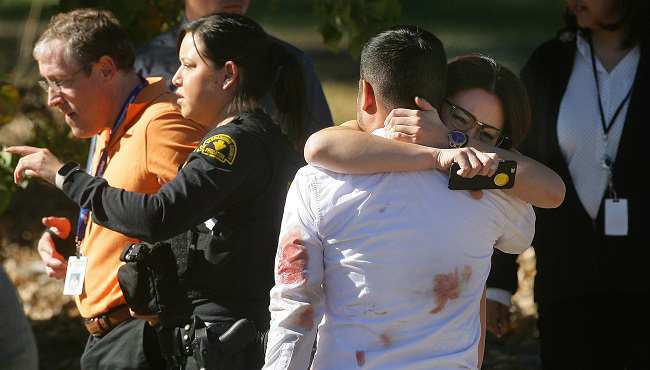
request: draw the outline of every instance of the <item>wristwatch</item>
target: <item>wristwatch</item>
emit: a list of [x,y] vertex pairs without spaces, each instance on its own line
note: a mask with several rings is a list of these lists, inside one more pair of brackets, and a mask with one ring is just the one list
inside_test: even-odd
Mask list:
[[57,173],[55,179],[55,183],[57,187],[62,190],[63,184],[69,175],[76,171],[80,169],[80,165],[74,162],[68,162],[61,167]]
[[461,148],[466,146],[468,141],[468,137],[463,132],[456,130],[449,132],[449,147],[452,148]]

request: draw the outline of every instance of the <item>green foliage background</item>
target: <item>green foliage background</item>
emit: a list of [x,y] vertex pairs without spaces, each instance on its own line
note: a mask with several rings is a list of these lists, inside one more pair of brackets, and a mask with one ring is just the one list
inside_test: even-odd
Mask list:
[[[318,18],[318,29],[323,39],[324,44],[334,51],[338,51],[345,39],[348,50],[353,57],[358,57],[363,46],[370,37],[382,30],[396,24],[401,12],[400,0],[312,0],[314,12]],[[99,8],[111,10],[127,29],[135,45],[139,45],[155,36],[172,28],[181,22],[184,12],[184,0],[179,0],[59,0],[57,11],[65,12],[78,8]],[[279,6],[288,3],[277,0],[265,0],[268,6],[275,9]]]
[[323,38],[324,43],[333,51],[338,51],[345,35],[348,39],[348,51],[354,58],[358,58],[364,45],[372,36],[389,27],[395,25],[401,13],[401,6],[399,0],[314,0],[315,13],[321,17],[318,28]]
[[[5,210],[11,201],[11,197],[16,186],[13,179],[13,169],[17,164],[19,157],[3,151],[0,154],[0,215]],[[27,184],[26,179],[18,186],[25,188]]]
[[[0,151],[0,214],[2,214],[9,204],[12,195],[16,187],[13,177],[13,170],[17,164],[19,157],[11,154],[4,151]],[[0,83],[0,126],[9,123],[19,111],[21,95],[18,89],[6,82],[6,76]],[[25,179],[19,186],[24,187],[28,184]]]
[[159,34],[166,31],[180,23],[183,15],[184,1],[180,0],[60,0],[57,11],[64,12],[79,8],[98,8],[107,9],[111,11],[127,29],[135,45],[139,45]]

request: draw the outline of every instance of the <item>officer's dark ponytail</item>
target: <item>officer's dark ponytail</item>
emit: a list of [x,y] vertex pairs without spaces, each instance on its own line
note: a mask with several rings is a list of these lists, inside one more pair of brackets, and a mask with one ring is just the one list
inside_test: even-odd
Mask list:
[[289,136],[298,150],[302,150],[305,140],[303,126],[307,116],[307,104],[304,78],[301,66],[298,60],[281,46],[271,41],[266,33],[258,24],[246,17],[235,14],[219,13],[203,17],[187,24],[179,31],[178,48],[186,34],[191,33],[198,52],[205,63],[216,69],[221,68],[228,61],[234,62],[240,71],[240,84],[230,108],[230,113],[236,113],[253,109],[272,89],[279,112],[288,124],[283,129]]
[[285,47],[273,42],[270,51],[278,65],[278,70],[273,93],[278,110],[283,114],[287,124],[286,130],[288,134],[292,139],[296,147],[301,153],[307,138],[304,132],[304,123],[307,122],[307,110],[306,89],[302,67],[300,63],[294,55],[286,51]]

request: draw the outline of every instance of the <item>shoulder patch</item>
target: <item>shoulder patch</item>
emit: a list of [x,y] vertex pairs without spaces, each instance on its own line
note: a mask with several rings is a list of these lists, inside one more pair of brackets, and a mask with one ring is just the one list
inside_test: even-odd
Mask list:
[[223,134],[217,134],[205,140],[195,151],[207,156],[217,159],[218,161],[232,165],[236,157],[237,151],[237,146],[234,140],[229,135]]

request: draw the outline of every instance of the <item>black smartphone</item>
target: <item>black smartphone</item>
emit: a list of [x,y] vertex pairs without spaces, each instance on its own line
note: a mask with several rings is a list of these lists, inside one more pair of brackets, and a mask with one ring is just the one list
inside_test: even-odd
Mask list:
[[67,260],[71,256],[76,255],[76,248],[75,239],[71,236],[65,240],[61,238],[49,228],[46,228],[44,232],[46,232],[50,234],[52,238],[56,251],[60,254]]
[[498,162],[498,167],[494,175],[490,176],[475,176],[471,178],[460,177],[457,173],[460,167],[455,161],[450,167],[450,174],[448,186],[449,190],[468,190],[491,189],[511,189],[514,185],[517,165],[515,160],[504,160]]

